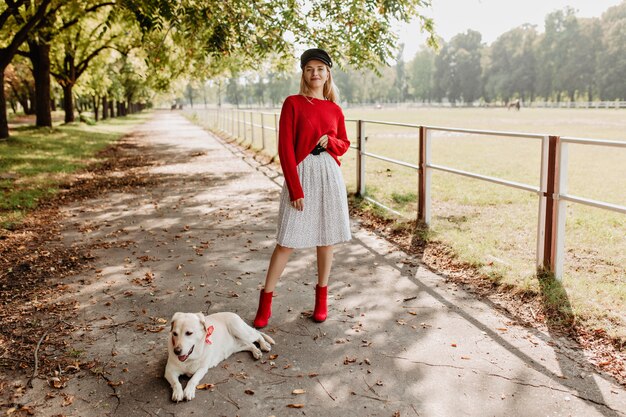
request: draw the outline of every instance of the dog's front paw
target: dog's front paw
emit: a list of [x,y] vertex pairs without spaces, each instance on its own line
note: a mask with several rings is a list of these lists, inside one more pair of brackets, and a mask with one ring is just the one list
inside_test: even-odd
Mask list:
[[185,399],[189,401],[195,398],[195,390],[196,392],[195,386],[187,386],[184,391],[184,395]]
[[260,341],[259,339],[259,343],[261,350],[267,352],[271,351],[271,345],[267,342],[265,340],[261,339]]
[[178,402],[182,401],[184,399],[184,395],[182,387],[175,387],[173,388],[172,399],[173,401]]
[[254,358],[258,360],[259,359],[262,357],[262,351],[255,347],[251,350],[251,352]]

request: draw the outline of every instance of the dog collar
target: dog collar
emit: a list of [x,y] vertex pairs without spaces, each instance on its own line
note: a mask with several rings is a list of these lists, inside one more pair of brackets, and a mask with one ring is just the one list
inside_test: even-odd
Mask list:
[[206,334],[205,341],[206,344],[212,344],[212,343],[209,339],[209,338],[213,332],[214,331],[214,327],[213,326],[209,326],[209,327]]

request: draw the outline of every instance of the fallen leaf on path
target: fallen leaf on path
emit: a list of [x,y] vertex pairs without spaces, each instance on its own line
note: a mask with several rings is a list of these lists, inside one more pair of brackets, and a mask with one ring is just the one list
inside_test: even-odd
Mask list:
[[250,395],[254,395],[255,393],[255,391],[248,389],[244,391],[246,394]]
[[64,394],[64,400],[62,404],[63,408],[64,407],[71,405],[74,401],[74,396],[68,394]]
[[303,394],[306,392],[305,390],[301,389],[296,389],[292,391],[292,394],[296,395]]
[[304,408],[304,404],[288,404],[287,407],[290,408],[295,408],[299,409],[300,408]]
[[58,389],[64,388],[66,384],[67,380],[66,379],[62,379],[58,377],[52,377],[48,382],[51,387]]
[[215,385],[210,383],[206,383],[204,384],[200,384],[196,386],[196,389],[199,390],[207,390],[211,389],[215,387]]

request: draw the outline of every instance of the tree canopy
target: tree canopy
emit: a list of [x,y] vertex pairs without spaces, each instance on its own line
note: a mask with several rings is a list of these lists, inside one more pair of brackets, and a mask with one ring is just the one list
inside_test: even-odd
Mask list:
[[[458,34],[448,41],[438,39],[438,51],[426,46],[419,50],[406,65],[399,54],[394,67],[380,66],[371,71],[349,66],[334,70],[335,80],[340,90],[342,100],[348,103],[379,103],[405,101],[447,101],[451,103],[499,102],[544,100],[557,102],[562,100],[583,101],[626,99],[626,84],[623,79],[626,72],[626,1],[609,9],[600,18],[578,18],[570,7],[546,15],[543,33],[536,25],[524,24],[506,31],[490,44],[483,42],[480,33],[472,30]],[[263,95],[271,95],[277,86],[274,80],[270,85],[262,71],[253,71],[239,87],[240,94],[253,98],[253,103],[264,103]],[[266,88],[259,88],[259,84],[264,84]],[[378,72],[382,77],[375,77]]]
[[[33,69],[38,125],[50,126],[50,74],[54,74],[66,97],[66,121],[73,121],[73,88],[84,74],[91,86],[81,91],[91,91],[94,100],[102,98],[104,108],[111,99],[126,101],[138,97],[137,91],[150,89],[154,92],[167,90],[173,82],[184,78],[205,80],[264,66],[280,73],[293,65],[297,47],[323,47],[331,50],[339,63],[372,68],[389,61],[396,52],[397,35],[391,29],[395,22],[408,22],[417,17],[434,43],[433,23],[420,12],[430,5],[428,0],[269,0],[5,0],[0,5],[0,73],[4,71],[18,54],[30,57]],[[0,93],[0,139],[8,136],[5,98],[3,88]],[[116,72],[108,81],[96,82],[93,74],[102,74],[102,68],[90,70],[94,63],[109,67],[104,73]],[[145,67],[138,71],[137,58],[143,59]]]

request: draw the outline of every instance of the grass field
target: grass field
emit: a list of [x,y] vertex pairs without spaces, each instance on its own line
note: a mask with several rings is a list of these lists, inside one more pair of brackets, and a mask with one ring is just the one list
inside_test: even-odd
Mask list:
[[49,128],[36,128],[31,125],[20,126],[11,131],[11,136],[8,140],[0,141],[0,236],[3,229],[9,229],[21,221],[29,210],[35,208],[40,200],[56,193],[59,185],[73,172],[90,163],[98,160],[96,153],[128,132],[135,126],[148,118],[147,113],[120,118],[109,119],[92,126],[77,123]]
[[[437,171],[432,178],[432,221],[430,237],[450,245],[459,258],[473,265],[495,280],[524,289],[539,290],[535,264],[538,216],[538,196],[530,192]],[[567,294],[567,308],[592,327],[604,328],[612,335],[626,340],[626,215],[568,202],[567,212],[565,272],[562,284]],[[504,109],[464,108],[391,108],[387,109],[352,108],[344,110],[347,119],[378,120],[422,125],[544,134],[626,141],[626,110],[568,109],[523,109],[518,112]],[[541,150],[540,140],[440,132],[433,132],[432,153],[433,163],[535,186],[539,185]],[[626,206],[626,149],[579,145],[569,145],[569,194]],[[417,174],[414,170],[371,158],[366,158],[366,194],[401,213],[399,220],[416,218]],[[418,138],[416,129],[365,123],[366,151],[415,164],[418,160]],[[349,192],[354,192],[356,185],[355,150],[350,150],[342,159],[342,167]],[[245,144],[261,150],[262,131],[260,127],[249,127],[245,130],[240,126],[239,135]],[[276,154],[275,131],[265,129],[265,154]],[[350,140],[356,141],[356,122],[347,121]],[[274,128],[274,117],[266,115],[263,124]],[[198,122],[211,123],[207,115],[198,112]],[[258,113],[252,117],[255,124],[262,124]]]

